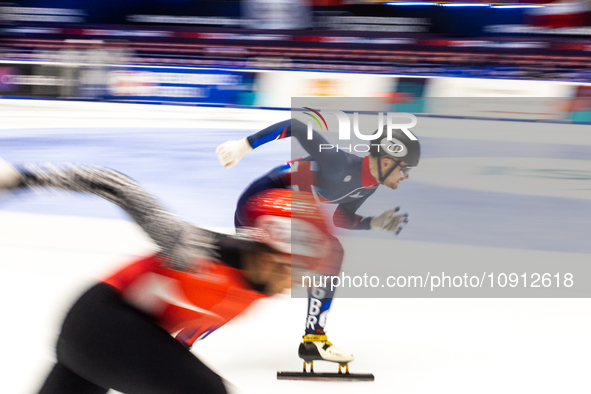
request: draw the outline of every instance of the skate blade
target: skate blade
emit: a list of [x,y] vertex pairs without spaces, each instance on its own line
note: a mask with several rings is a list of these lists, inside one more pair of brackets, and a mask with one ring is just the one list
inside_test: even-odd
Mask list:
[[328,373],[306,372],[277,372],[277,380],[295,380],[318,381],[374,381],[375,379],[373,374],[354,373]]

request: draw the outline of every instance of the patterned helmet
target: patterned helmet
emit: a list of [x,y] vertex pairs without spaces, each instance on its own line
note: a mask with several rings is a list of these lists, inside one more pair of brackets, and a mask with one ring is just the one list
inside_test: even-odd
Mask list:
[[259,233],[259,242],[264,242],[279,252],[314,258],[324,258],[327,252],[327,243],[329,231],[324,216],[312,194],[305,192],[294,191],[286,189],[270,189],[257,194],[249,199],[245,205],[243,213],[247,225]]

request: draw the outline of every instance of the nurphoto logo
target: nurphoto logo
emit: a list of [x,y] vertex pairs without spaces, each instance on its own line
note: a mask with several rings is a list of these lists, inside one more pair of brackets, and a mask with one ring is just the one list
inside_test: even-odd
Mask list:
[[[331,149],[360,152],[369,152],[372,146],[377,146],[377,150],[386,149],[389,155],[403,157],[406,153],[406,147],[398,140],[392,137],[392,130],[400,130],[411,140],[416,141],[417,139],[409,129],[417,125],[417,119],[413,114],[388,112],[385,117],[386,136],[377,143],[367,144],[346,145],[320,144],[319,151]],[[312,118],[319,126],[321,131],[329,131],[325,116],[329,115],[333,115],[337,118],[339,140],[351,140],[351,120],[349,115],[342,111],[331,109],[322,109],[318,111],[308,107],[302,107],[310,112],[303,112],[311,118],[307,123],[307,140],[313,140],[313,125]],[[364,141],[374,141],[383,134],[384,126],[384,113],[379,111],[377,129],[373,129],[371,134],[363,134],[360,129],[359,122],[359,112],[353,112],[353,131],[356,137]],[[394,123],[394,119],[400,120],[401,119],[409,119],[409,122],[401,123]]]

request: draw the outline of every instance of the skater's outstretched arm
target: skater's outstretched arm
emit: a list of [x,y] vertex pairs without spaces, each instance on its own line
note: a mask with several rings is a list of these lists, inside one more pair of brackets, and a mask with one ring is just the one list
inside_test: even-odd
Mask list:
[[159,247],[163,255],[167,257],[166,261],[172,269],[187,270],[192,264],[194,269],[195,257],[218,258],[219,240],[224,236],[202,229],[184,221],[165,210],[155,198],[134,181],[122,173],[106,168],[84,165],[62,164],[27,165],[16,168],[5,162],[0,162],[0,189],[28,188],[33,187],[50,187],[74,192],[95,194],[121,207],[147,234]]
[[241,140],[235,141],[228,141],[220,145],[216,150],[221,164],[228,168],[234,166],[243,158],[245,154],[260,146],[269,142],[290,137],[295,137],[313,160],[319,164],[321,168],[328,170],[330,168],[339,168],[344,164],[346,153],[333,149],[326,149],[320,150],[322,145],[327,146],[331,144],[319,133],[313,130],[312,139],[308,139],[307,131],[308,131],[307,125],[295,119],[288,119],[272,125]]
[[336,209],[333,215],[333,222],[336,227],[354,230],[370,230],[370,224],[372,216],[364,217],[356,214],[356,212],[362,204],[366,201],[369,196],[366,197],[355,200],[348,203],[339,204]]

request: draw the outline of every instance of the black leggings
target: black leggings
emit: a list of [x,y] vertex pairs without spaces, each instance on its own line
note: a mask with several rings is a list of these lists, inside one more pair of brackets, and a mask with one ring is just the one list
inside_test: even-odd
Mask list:
[[41,389],[40,394],[105,394],[110,388],[127,394],[171,394],[226,393],[222,379],[205,365],[178,341],[154,323],[145,315],[122,300],[118,292],[109,285],[102,283],[92,288],[81,297],[72,308],[65,319],[57,345],[57,362]]

